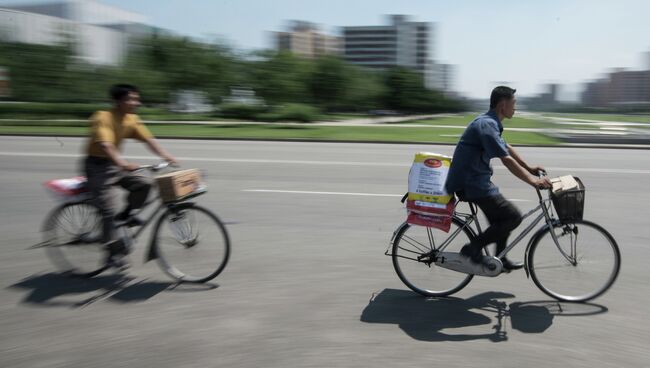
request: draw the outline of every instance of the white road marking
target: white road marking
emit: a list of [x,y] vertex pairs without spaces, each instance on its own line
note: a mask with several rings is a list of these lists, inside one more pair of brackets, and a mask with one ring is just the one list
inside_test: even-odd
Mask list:
[[[299,194],[327,195],[334,195],[357,196],[363,196],[386,197],[402,197],[404,194],[390,194],[368,193],[341,192],[312,191],[285,190],[263,189],[245,189],[241,191],[244,192],[274,193]],[[509,199],[510,201],[517,202],[528,202],[531,200],[523,199]]]
[[284,190],[258,189],[246,189],[242,192],[252,192],[275,193],[305,194],[328,195],[336,195],[359,196],[364,196],[387,197],[401,197],[404,195],[396,194],[381,194],[365,193],[343,192],[336,192],[314,191],[306,191]]
[[[232,163],[275,164],[319,165],[346,166],[401,167],[410,167],[412,163],[370,162],[342,161],[291,160],[257,159],[259,158],[245,159],[223,158],[191,157],[177,157],[178,161],[215,162]],[[555,171],[566,172],[587,172],[613,174],[650,174],[650,170],[632,169],[600,168],[582,168],[560,167],[547,167],[546,169],[553,175]],[[54,157],[71,158],[80,158],[85,155],[79,154],[45,153],[11,152],[0,152],[0,156],[19,157],[35,157],[50,158]],[[124,157],[130,159],[155,160],[157,157],[151,156],[124,155]],[[506,170],[505,166],[494,166],[494,169],[501,170]]]

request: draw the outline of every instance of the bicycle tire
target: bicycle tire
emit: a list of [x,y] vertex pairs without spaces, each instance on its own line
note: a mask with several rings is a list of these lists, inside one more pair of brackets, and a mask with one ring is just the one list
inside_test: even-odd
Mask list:
[[[431,249],[430,238],[439,243],[447,238],[457,230],[461,230],[453,241],[445,250],[458,252],[462,246],[474,240],[474,235],[461,219],[454,217],[452,221],[452,228],[448,234],[439,229],[403,224],[396,234],[393,243],[391,256],[394,269],[402,282],[414,292],[427,297],[438,297],[451,295],[463,289],[472,279],[474,275],[466,274],[436,266],[435,263],[428,264],[410,258],[419,256]],[[437,281],[446,281],[450,286],[439,289],[433,289],[420,284],[432,282],[432,284]],[[411,235],[406,235],[409,230],[413,230]],[[423,280],[415,281],[416,273],[418,278]],[[427,233],[427,228],[431,234],[431,238]],[[429,245],[424,244],[428,241]]]
[[[550,226],[538,234],[532,239],[527,254],[527,266],[531,277],[536,286],[544,293],[560,301],[575,302],[585,302],[602,295],[612,286],[616,279],[620,270],[621,259],[619,247],[612,235],[599,225],[584,219],[563,224],[558,223],[552,226],[560,243],[559,249],[552,238]],[[585,286],[592,282],[598,286],[594,288]],[[580,245],[576,244],[580,238]]]
[[97,208],[88,202],[74,202],[60,205],[50,212],[46,219],[43,228],[45,250],[48,257],[55,267],[62,272],[71,276],[89,278],[97,275],[107,269],[105,262],[106,253],[101,244],[102,226],[101,217]]
[[[170,206],[159,218],[153,231],[153,250],[156,255],[156,260],[163,271],[168,275],[179,282],[202,283],[212,280],[222,272],[230,258],[230,241],[226,228],[218,217],[209,210],[188,202]],[[213,243],[216,247],[204,247]]]

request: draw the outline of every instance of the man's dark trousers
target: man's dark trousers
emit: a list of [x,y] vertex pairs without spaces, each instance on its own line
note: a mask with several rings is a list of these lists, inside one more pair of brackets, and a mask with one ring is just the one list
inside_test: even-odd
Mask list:
[[470,202],[475,203],[484,213],[487,218],[490,225],[485,231],[478,235],[472,245],[476,247],[482,248],[491,243],[496,243],[497,247],[495,256],[506,248],[508,237],[512,231],[522,222],[522,217],[519,211],[511,202],[504,198],[500,193],[494,196],[486,197],[475,200],[470,200]]
[[92,156],[88,156],[84,163],[84,170],[87,177],[87,185],[90,192],[92,193],[95,205],[99,208],[102,217],[103,231],[102,241],[105,243],[116,239],[114,220],[116,213],[116,193],[114,193],[114,187],[119,186],[127,190],[129,193],[127,197],[127,205],[129,209],[139,209],[145,202],[151,187],[151,179],[145,175],[138,173],[123,171],[112,163],[109,159],[96,157]]

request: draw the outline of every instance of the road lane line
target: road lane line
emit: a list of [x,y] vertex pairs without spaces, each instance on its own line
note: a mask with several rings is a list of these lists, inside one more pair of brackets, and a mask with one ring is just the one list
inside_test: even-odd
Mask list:
[[365,196],[388,197],[401,197],[404,195],[396,194],[381,194],[365,193],[343,192],[337,192],[315,191],[306,191],[284,190],[258,189],[244,189],[243,192],[249,192],[272,193],[278,193],[301,194],[305,194],[328,195],[336,195],[359,196]]
[[[260,189],[245,189],[241,192],[275,193],[298,194],[330,195],[360,196],[390,197],[402,197],[404,194],[390,194],[368,193],[342,192],[316,191],[309,191],[287,190]],[[521,199],[509,199],[510,201],[517,202],[528,202],[531,200]]]
[[[310,165],[352,166],[395,167],[410,167],[411,163],[370,162],[340,161],[293,160],[253,159],[213,158],[191,157],[176,157],[180,161],[239,163],[266,164],[287,164]],[[598,168],[581,168],[559,167],[549,167],[545,168],[553,174],[554,171],[569,172],[579,172],[613,174],[650,174],[650,170],[632,169]],[[35,157],[50,158],[54,157],[67,158],[81,158],[85,155],[79,154],[41,153],[5,152],[0,152],[0,156],[19,157]],[[124,155],[128,159],[155,160],[155,156]],[[501,170],[506,170],[505,166],[494,166],[494,169]]]
[[[393,163],[371,162],[339,161],[325,161],[303,160],[283,160],[261,159],[240,159],[218,158],[184,157],[175,157],[180,161],[216,162],[233,163],[260,163],[283,164],[325,165],[354,166],[383,166],[406,167],[410,167],[411,164]],[[61,157],[80,158],[84,156],[80,154],[38,153],[0,152],[0,156],[29,157]],[[145,156],[123,155],[128,159],[145,159],[150,160],[157,158],[153,156]]]

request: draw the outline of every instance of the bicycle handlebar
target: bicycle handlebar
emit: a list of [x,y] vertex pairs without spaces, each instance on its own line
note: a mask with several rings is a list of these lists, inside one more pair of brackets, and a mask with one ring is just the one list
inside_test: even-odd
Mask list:
[[163,161],[159,163],[154,165],[140,165],[137,170],[151,170],[149,171],[156,172],[162,170],[170,166],[171,165],[168,161]]
[[[549,191],[549,195],[552,188],[543,188],[535,187],[537,193],[540,200],[541,202],[543,199],[541,193],[541,189],[545,189]],[[544,170],[540,170],[542,169],[538,170],[537,177],[539,178],[548,177],[548,173]]]

